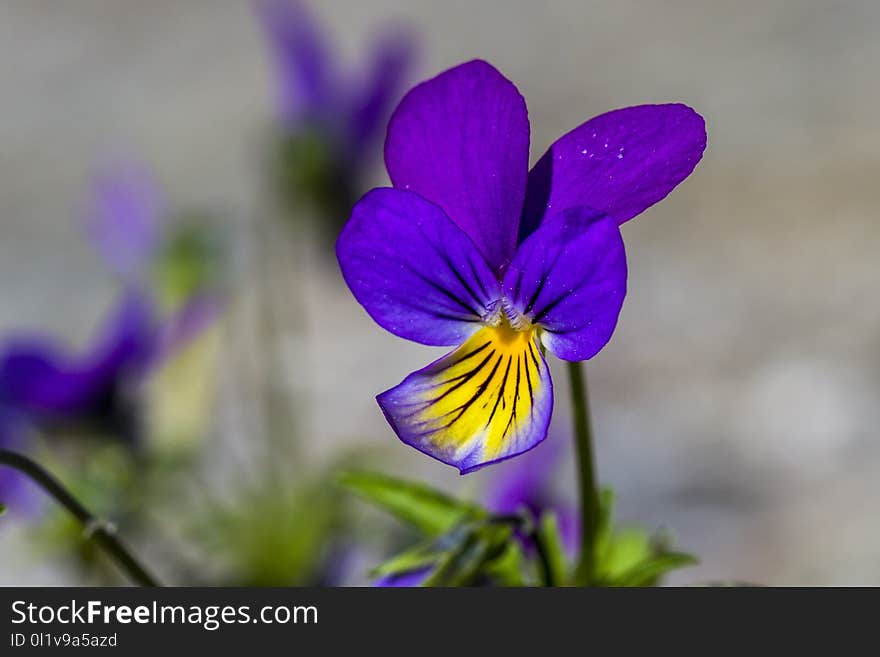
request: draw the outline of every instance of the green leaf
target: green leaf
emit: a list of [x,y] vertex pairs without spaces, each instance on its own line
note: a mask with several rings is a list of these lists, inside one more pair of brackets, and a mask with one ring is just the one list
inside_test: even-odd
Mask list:
[[422,543],[391,558],[370,571],[371,576],[380,577],[390,575],[395,575],[409,572],[435,564],[443,555],[444,551],[443,546],[433,539],[426,543]]
[[524,577],[525,559],[521,546],[517,541],[509,541],[500,556],[486,565],[484,571],[495,586],[521,587],[527,585]]
[[5,504],[0,503],[0,516],[4,515],[7,511],[7,508]]
[[693,556],[671,550],[671,538],[663,534],[652,536],[644,529],[635,527],[625,528],[614,528],[614,492],[610,489],[603,489],[600,498],[600,514],[596,539],[596,582],[601,585],[612,586],[649,586],[656,585],[663,575],[675,569],[696,564],[697,560]]
[[627,528],[616,530],[606,542],[605,549],[597,555],[597,576],[602,581],[614,581],[639,564],[653,556],[655,552],[650,536],[647,531],[639,528]]
[[699,561],[693,556],[685,553],[669,552],[650,557],[635,565],[629,570],[616,578],[613,585],[618,586],[632,587],[653,586],[664,575],[673,570],[688,566],[696,565]]
[[456,499],[428,486],[375,473],[351,471],[341,474],[338,479],[339,483],[368,501],[382,508],[401,520],[410,524],[429,536],[441,535],[465,520],[477,519],[485,516],[485,512],[477,506]]
[[557,516],[554,512],[549,511],[542,514],[538,524],[537,533],[537,539],[540,543],[549,567],[552,585],[560,585],[567,580],[568,563],[559,529]]
[[480,582],[491,562],[502,556],[513,533],[512,529],[508,524],[485,523],[466,526],[463,539],[456,548],[451,550],[443,557],[434,571],[425,582],[425,586],[445,587],[470,586]]
[[523,575],[525,561],[519,543],[513,540],[512,528],[508,525],[476,522],[459,525],[446,534],[416,546],[392,558],[372,571],[371,575],[378,577],[401,574],[424,568],[432,568],[432,573],[425,578],[424,586],[468,586],[488,580],[494,585],[505,586],[525,586]]

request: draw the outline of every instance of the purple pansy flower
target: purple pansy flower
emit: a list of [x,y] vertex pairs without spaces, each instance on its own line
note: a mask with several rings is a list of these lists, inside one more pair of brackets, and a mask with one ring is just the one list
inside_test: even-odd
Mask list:
[[477,60],[460,65],[414,88],[404,97],[389,123],[384,159],[394,187],[371,190],[357,204],[337,243],[337,253],[342,273],[353,294],[377,323],[396,335],[426,345],[459,347],[376,398],[392,428],[405,443],[466,473],[529,450],[545,439],[553,405],[552,383],[543,348],[564,360],[579,361],[593,357],[611,338],[626,291],[626,263],[619,225],[663,198],[693,170],[707,144],[703,118],[682,104],[639,106],[613,111],[592,119],[560,138],[529,172],[529,123],[524,99],[513,84],[487,62]]

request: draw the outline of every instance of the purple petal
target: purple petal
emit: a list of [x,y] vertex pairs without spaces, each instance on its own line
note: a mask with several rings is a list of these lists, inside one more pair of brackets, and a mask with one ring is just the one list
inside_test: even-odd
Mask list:
[[358,202],[337,243],[337,254],[343,276],[354,295],[378,324],[398,336],[429,345],[445,346],[459,344],[480,327],[480,318],[489,312],[488,305],[499,296],[499,283],[479,252],[467,236],[436,206],[414,193],[389,188],[373,189]]
[[432,567],[428,566],[407,572],[383,576],[376,580],[373,585],[376,587],[420,587],[431,573]]
[[573,208],[552,216],[519,247],[516,256],[505,274],[503,289],[506,297],[512,299],[515,310],[543,328],[542,339],[545,346],[559,358],[575,361],[591,358],[607,343],[613,332],[625,297],[627,272],[623,242],[615,220],[587,208]]
[[703,118],[692,109],[682,104],[638,106],[612,111],[588,121],[557,140],[529,173],[528,190],[520,230],[521,239],[535,230],[545,216],[576,206],[588,206],[604,212],[620,224],[630,219],[662,199],[689,175],[701,158],[706,145],[706,132]]
[[109,380],[118,376],[140,376],[151,365],[156,354],[158,334],[154,306],[149,296],[139,290],[131,289],[126,292],[117,308],[110,317],[94,347],[81,362],[83,372],[98,380]]
[[467,233],[482,252],[491,266],[499,270],[509,261],[515,251],[519,218],[523,203],[528,167],[529,125],[525,101],[512,83],[488,63],[476,59],[449,70],[415,87],[404,97],[390,121],[385,149],[386,166],[395,187],[414,191],[443,208],[447,215]]
[[126,278],[143,276],[160,243],[163,230],[162,221],[163,203],[155,179],[142,167],[132,163],[119,165],[98,177],[95,182],[89,210],[86,219],[86,229],[92,243],[112,271]]
[[505,325],[482,328],[458,349],[421,370],[409,375],[400,385],[379,395],[377,400],[391,426],[403,442],[445,463],[459,468],[462,474],[525,452],[539,444],[546,436],[553,405],[552,383],[549,370],[538,345],[534,331],[515,331]]
[[122,377],[133,376],[143,371],[152,356],[155,343],[150,306],[141,294],[129,293],[107,323],[103,333],[92,348],[83,356],[71,355],[52,340],[42,337],[27,336],[10,340],[0,358],[0,394],[12,404],[26,412],[56,416],[86,413],[109,394]]
[[338,98],[338,78],[332,49],[314,18],[300,0],[256,0],[256,9],[268,43],[277,78],[276,95],[280,120],[289,127],[295,127],[303,120],[326,120],[331,117]]
[[391,110],[402,91],[402,86],[410,72],[415,55],[415,39],[409,31],[401,29],[386,30],[377,40],[372,57],[370,69],[364,76],[363,83],[353,85],[358,89],[353,98],[349,126],[349,140],[350,156],[354,159],[361,161],[380,133],[384,133]]
[[51,340],[41,337],[22,337],[9,340],[0,359],[0,387],[5,398],[12,404],[28,413],[74,413],[91,401],[92,381],[90,377],[77,370],[72,357]]

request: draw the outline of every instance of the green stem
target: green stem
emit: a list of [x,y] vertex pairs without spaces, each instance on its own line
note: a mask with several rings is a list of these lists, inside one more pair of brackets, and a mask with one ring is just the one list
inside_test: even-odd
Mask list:
[[583,366],[580,362],[569,362],[568,366],[574,425],[574,435],[579,475],[581,506],[581,554],[575,571],[574,584],[584,586],[590,585],[594,580],[596,564],[595,548],[599,517],[599,492],[597,486],[592,441],[592,431],[586,378]]
[[84,533],[102,547],[105,551],[133,581],[142,586],[155,587],[160,585],[157,581],[128,550],[116,535],[112,525],[93,515],[52,475],[35,461],[19,453],[5,449],[0,449],[0,465],[6,465],[24,474],[41,487],[76,518],[84,526]]

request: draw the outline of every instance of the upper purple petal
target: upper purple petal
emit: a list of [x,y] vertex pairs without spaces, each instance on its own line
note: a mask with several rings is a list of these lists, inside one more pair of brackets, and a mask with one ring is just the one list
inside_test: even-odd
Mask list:
[[458,345],[480,327],[480,318],[489,312],[487,306],[499,296],[499,283],[480,253],[465,233],[452,222],[440,208],[412,192],[382,187],[367,193],[357,204],[337,243],[337,254],[343,277],[356,298],[379,325],[398,336],[428,345]]
[[276,72],[276,91],[278,110],[281,121],[290,127],[306,119],[327,120],[338,101],[338,74],[332,48],[312,15],[300,0],[256,0],[256,9],[267,39]]
[[692,109],[682,104],[638,106],[616,110],[596,117],[576,128],[556,141],[529,173],[528,189],[520,230],[521,240],[533,232],[545,217],[574,206],[587,206],[606,213],[620,225],[662,199],[689,175],[701,158],[706,145],[706,133],[704,119]]
[[487,62],[475,60],[453,68],[415,87],[405,96],[391,118],[385,148],[386,167],[395,187],[414,191],[443,208],[447,215],[472,238],[491,266],[499,270],[511,259],[516,248],[518,225],[524,197],[528,165],[529,125],[525,101],[513,84]]
[[403,89],[403,85],[411,70],[416,50],[415,39],[410,31],[399,28],[386,30],[376,39],[369,69],[364,76],[362,82],[353,84],[356,90],[352,100],[349,121],[349,156],[361,161],[380,133],[384,133],[394,103],[398,100]]
[[163,201],[155,180],[145,168],[133,163],[122,163],[96,178],[86,219],[86,228],[91,241],[111,270],[127,279],[143,276],[161,241],[163,229],[162,223]]
[[505,296],[511,300],[516,311],[543,328],[542,341],[549,350],[561,359],[575,361],[591,358],[607,343],[613,332],[625,297],[627,273],[623,241],[615,219],[581,206],[551,216],[521,244],[513,261],[505,274],[502,286]]

